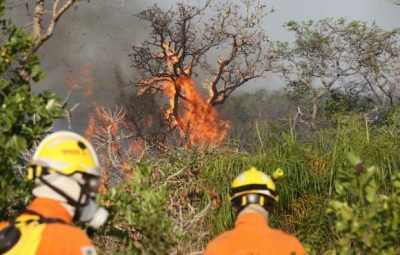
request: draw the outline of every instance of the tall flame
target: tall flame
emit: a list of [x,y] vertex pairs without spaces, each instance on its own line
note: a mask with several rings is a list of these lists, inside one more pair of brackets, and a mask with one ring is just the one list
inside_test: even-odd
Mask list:
[[[218,146],[222,145],[226,138],[228,133],[229,123],[226,121],[221,119],[217,110],[205,100],[201,94],[197,89],[193,80],[189,77],[185,76],[181,76],[176,80],[172,82],[163,82],[163,90],[170,100],[170,107],[167,111],[167,116],[174,116],[174,122],[178,127],[181,135],[185,140],[186,138],[189,145],[195,145],[203,147],[207,144],[210,145]],[[175,104],[174,98],[176,93],[175,88],[179,88],[181,93],[184,97],[184,99],[181,98],[178,106],[173,105]],[[173,112],[175,107],[178,107],[178,112],[175,116]]]
[[[186,139],[189,146],[194,145],[203,147],[207,144],[217,146],[222,145],[226,138],[228,133],[229,123],[221,119],[217,110],[208,102],[203,97],[196,87],[194,81],[190,76],[190,72],[191,66],[183,67],[177,67],[181,57],[180,53],[171,48],[169,44],[165,43],[163,45],[164,52],[159,54],[166,59],[168,68],[170,72],[178,71],[181,74],[178,78],[171,81],[166,81],[161,84],[163,93],[169,97],[170,108],[166,111],[167,118],[172,119],[172,125],[178,126],[181,136]],[[180,97],[176,100],[178,93]]]

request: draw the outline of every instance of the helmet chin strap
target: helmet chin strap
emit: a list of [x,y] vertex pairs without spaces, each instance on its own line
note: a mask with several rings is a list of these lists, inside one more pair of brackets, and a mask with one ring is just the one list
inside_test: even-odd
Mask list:
[[82,201],[84,195],[85,195],[82,188],[81,189],[78,201],[75,200],[65,192],[62,190],[53,185],[40,175],[39,180],[53,190],[66,199],[67,203],[74,208],[74,214],[73,221],[76,221],[80,218],[82,209],[89,202],[89,198],[85,203],[80,202]]

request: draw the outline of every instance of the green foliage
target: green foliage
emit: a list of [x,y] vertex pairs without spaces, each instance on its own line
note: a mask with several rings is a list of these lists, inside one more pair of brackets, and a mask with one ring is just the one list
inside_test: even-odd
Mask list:
[[221,113],[223,118],[231,122],[230,136],[240,140],[240,144],[245,150],[258,149],[258,139],[254,136],[256,133],[257,122],[262,122],[266,121],[277,122],[282,119],[284,120],[287,118],[288,114],[294,111],[296,107],[292,100],[282,91],[269,92],[263,89],[250,93],[246,93],[228,98],[226,102],[222,105]]
[[12,167],[20,163],[20,153],[24,150],[29,148],[45,134],[47,129],[51,126],[53,119],[61,117],[63,111],[55,95],[49,92],[45,92],[36,94],[31,92],[31,81],[37,82],[45,76],[40,70],[38,56],[33,56],[26,60],[25,53],[33,45],[33,38],[25,33],[21,28],[17,28],[12,22],[4,18],[4,1],[2,0],[0,2],[0,25],[2,35],[0,41],[0,210],[2,213],[0,220],[6,214],[11,213],[14,207],[22,204],[22,199],[26,196],[25,189],[26,185],[18,182],[16,174]]
[[293,33],[295,40],[291,43],[276,42],[276,53],[278,60],[275,68],[287,81],[287,90],[291,96],[299,101],[297,105],[304,109],[304,113],[311,113],[313,125],[316,117],[331,117],[336,114],[345,114],[350,111],[354,112],[367,111],[376,108],[389,108],[399,104],[398,98],[397,85],[399,77],[398,67],[400,52],[400,29],[385,30],[374,23],[370,24],[360,21],[350,21],[343,18],[337,19],[326,19],[302,22],[290,21],[285,25],[288,30]]
[[[308,131],[307,135],[301,135],[291,128],[290,121],[270,121],[283,118],[294,106],[287,102],[284,94],[267,95],[264,91],[254,96],[246,94],[228,101],[223,111],[236,123],[244,123],[232,134],[237,138],[246,137],[247,147],[235,141],[225,148],[199,150],[179,148],[163,154],[147,155],[141,163],[134,163],[120,186],[110,189],[101,200],[109,209],[111,217],[107,225],[93,236],[96,244],[104,254],[188,254],[202,250],[208,241],[217,234],[232,227],[234,220],[229,203],[226,198],[231,182],[238,174],[252,166],[269,173],[280,166],[285,172],[285,177],[278,185],[280,200],[270,217],[270,224],[298,236],[312,254],[398,254],[400,212],[400,161],[398,155],[400,148],[400,109],[385,111],[378,125],[372,125],[368,115],[348,115],[348,111],[359,112],[365,109],[362,98],[349,96],[345,88],[336,89],[332,87],[330,97],[321,103],[325,104],[320,108],[323,115],[333,119],[333,124],[326,127]],[[45,77],[39,68],[39,62],[36,56],[25,60],[25,53],[32,45],[33,39],[6,19],[1,18],[2,35],[0,44],[0,211],[4,214],[13,214],[27,199],[27,186],[18,180],[18,175],[11,168],[20,162],[20,153],[31,146],[46,133],[54,118],[60,117],[63,110],[54,94],[46,92],[37,94],[31,92],[31,82],[36,82]],[[328,60],[321,58],[332,53],[329,35],[315,32],[314,25],[328,27],[330,21],[298,23],[292,21],[287,24],[289,30],[295,32],[297,47],[293,53],[299,56],[299,67],[306,71],[300,74],[318,77],[323,75],[336,80],[337,72],[326,73],[330,63],[336,63],[334,56]],[[388,43],[388,55],[392,49],[396,33],[381,30],[375,26],[368,27],[363,22],[348,22],[340,18],[333,25],[346,28],[345,37],[338,37],[334,48],[363,57],[358,59],[364,71],[378,72],[382,55],[376,55],[382,44],[375,41],[376,36]],[[314,91],[309,79],[297,79],[292,82],[289,89],[301,100]],[[358,172],[353,170],[346,157],[349,150],[364,159],[366,164],[377,166],[366,169],[360,167],[360,158],[350,156],[351,163],[358,166]],[[278,47],[285,54],[289,43],[278,43]],[[344,47],[354,43],[357,47],[354,52]],[[0,0],[0,13],[4,15],[4,1]],[[305,61],[306,57],[313,57],[314,63]],[[275,108],[274,112],[266,113],[268,108]],[[244,151],[243,147],[252,149],[251,153]],[[310,102],[303,103],[311,107]]]
[[[387,195],[387,207],[393,210],[382,210],[386,205],[380,202],[373,207],[374,213],[364,209],[362,214],[369,215],[387,227],[397,220],[393,209],[398,210],[395,204],[395,184],[389,185],[392,176],[397,175],[400,164],[398,153],[400,149],[400,134],[397,130],[400,122],[398,111],[394,110],[387,117],[386,125],[373,126],[364,115],[341,116],[337,119],[335,127],[325,128],[314,131],[308,136],[298,138],[295,132],[283,126],[269,123],[259,123],[257,138],[257,150],[251,153],[240,151],[236,144],[224,148],[216,149],[209,148],[203,151],[183,149],[176,149],[167,153],[155,156],[147,155],[145,166],[132,168],[133,173],[151,170],[150,183],[136,178],[128,181],[120,188],[115,190],[114,198],[110,200],[113,213],[118,213],[109,224],[115,228],[106,231],[96,242],[102,249],[121,245],[129,254],[130,249],[138,253],[141,247],[158,247],[161,233],[151,233],[151,228],[142,225],[144,220],[157,231],[164,231],[166,242],[170,245],[162,250],[153,250],[154,254],[164,254],[168,251],[183,254],[201,251],[212,237],[232,227],[234,222],[230,204],[226,198],[231,182],[238,174],[252,166],[271,174],[275,168],[281,167],[286,175],[278,184],[280,199],[269,219],[271,225],[296,235],[309,250],[309,254],[319,254],[339,248],[342,232],[334,226],[338,216],[328,212],[331,200],[352,205],[359,206],[358,193],[351,191],[344,192],[350,197],[339,197],[335,192],[339,191],[338,185],[354,179],[343,177],[343,174],[354,174],[347,171],[350,167],[346,156],[348,151],[352,151],[364,159],[367,164],[377,165],[373,179],[377,188],[377,196]],[[117,229],[123,232],[116,240],[101,241]],[[138,199],[142,195],[147,196],[153,194],[155,202],[148,205]],[[375,191],[371,192],[371,187],[366,190],[369,200]],[[143,208],[160,208],[153,217],[152,210]],[[388,236],[378,240],[393,240],[394,236]],[[383,228],[376,231],[384,236]],[[159,226],[153,226],[153,221],[158,222]],[[132,224],[126,225],[128,219]],[[136,242],[121,241],[125,239]],[[138,239],[135,233],[142,237]]]
[[360,160],[352,154],[349,154],[349,160],[355,166],[356,170],[347,167],[340,170],[335,182],[335,195],[329,206],[330,213],[335,215],[337,219],[335,226],[339,236],[334,249],[326,254],[381,254],[390,255],[399,254],[400,250],[399,242],[400,218],[400,172],[397,172],[392,175],[390,182],[384,184],[378,182],[376,177],[378,169],[375,167],[370,167],[365,169]]
[[321,108],[320,115],[324,118],[330,119],[334,119],[338,115],[344,115],[350,113],[359,113],[371,111],[374,105],[374,103],[371,98],[358,95],[352,95],[351,93],[343,92],[339,90],[333,90],[330,96],[321,102]]
[[159,185],[152,180],[152,169],[147,165],[139,165],[134,168],[136,170],[132,179],[125,182],[117,188],[112,188],[105,197],[105,200],[110,202],[109,210],[111,213],[111,218],[102,234],[112,236],[118,240],[125,243],[127,247],[115,247],[109,246],[109,243],[99,243],[105,250],[106,254],[114,254],[118,252],[125,254],[167,254],[170,248],[176,245],[178,237],[173,231],[167,208],[169,191],[165,185]]

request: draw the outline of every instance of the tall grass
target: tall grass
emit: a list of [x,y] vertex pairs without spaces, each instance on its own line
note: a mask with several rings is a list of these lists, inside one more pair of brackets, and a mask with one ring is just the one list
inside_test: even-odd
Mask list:
[[[178,250],[182,255],[203,249],[209,239],[219,233],[232,227],[234,220],[227,197],[231,181],[240,173],[252,166],[269,173],[279,167],[285,171],[285,178],[277,184],[280,200],[271,215],[270,224],[274,227],[281,228],[296,235],[309,249],[311,254],[320,254],[332,247],[335,240],[339,238],[334,228],[334,218],[326,212],[328,204],[334,193],[334,180],[339,169],[345,169],[347,162],[346,153],[351,151],[359,155],[367,165],[376,165],[379,169],[377,180],[382,184],[389,183],[390,177],[399,169],[400,133],[397,129],[399,122],[398,115],[393,114],[384,125],[374,125],[363,116],[348,116],[338,118],[335,127],[325,128],[309,132],[308,136],[298,137],[288,128],[267,123],[260,123],[254,141],[256,150],[252,152],[244,152],[235,147],[230,146],[220,149],[195,150],[179,149],[157,157],[150,157],[145,160],[154,173],[154,185],[167,185],[169,192],[169,202],[181,201],[179,210],[172,206],[170,208],[171,221],[175,223],[175,234],[180,236],[181,241]],[[185,229],[176,220],[177,216],[186,221],[191,221],[195,214],[205,209],[212,200],[212,207],[196,223]],[[390,192],[390,185],[386,185],[384,192]]]
[[[253,153],[220,154],[216,157],[210,158],[210,163],[204,163],[207,167],[201,172],[206,186],[215,191],[224,198],[227,194],[230,183],[236,175],[251,166],[255,166],[268,173],[279,167],[285,170],[285,177],[278,185],[280,200],[273,213],[270,221],[273,226],[282,228],[297,235],[305,244],[317,253],[320,253],[332,245],[333,241],[338,237],[333,228],[334,219],[325,212],[334,191],[334,182],[337,171],[345,167],[347,163],[347,152],[352,151],[360,156],[369,165],[376,165],[379,169],[378,182],[383,183],[389,183],[390,178],[399,168],[400,137],[396,129],[398,121],[396,117],[384,125],[374,125],[363,116],[346,116],[337,118],[337,125],[333,128],[326,128],[315,131],[311,131],[308,137],[299,139],[286,128],[265,123],[258,128],[257,138],[260,142],[257,151]],[[232,226],[232,219],[228,204],[225,199],[220,208],[214,211],[209,217],[211,233],[218,233]]]

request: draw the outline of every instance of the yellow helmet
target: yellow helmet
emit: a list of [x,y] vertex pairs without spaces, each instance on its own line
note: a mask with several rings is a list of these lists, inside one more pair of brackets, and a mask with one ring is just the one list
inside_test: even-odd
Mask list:
[[279,168],[273,173],[272,177],[258,170],[254,167],[251,167],[250,169],[244,172],[235,178],[231,185],[230,193],[228,196],[229,201],[232,202],[235,207],[240,210],[250,204],[258,204],[262,206],[268,210],[271,210],[272,203],[278,201],[279,197],[276,190],[275,181],[283,176],[283,171]]
[[32,167],[28,167],[28,179],[34,179],[42,174],[42,169],[45,168],[52,172],[57,172],[64,175],[71,175],[77,172],[96,176],[100,176],[98,159],[94,149],[90,143],[83,137],[75,133],[67,131],[58,131],[48,136],[41,141],[30,163]]

